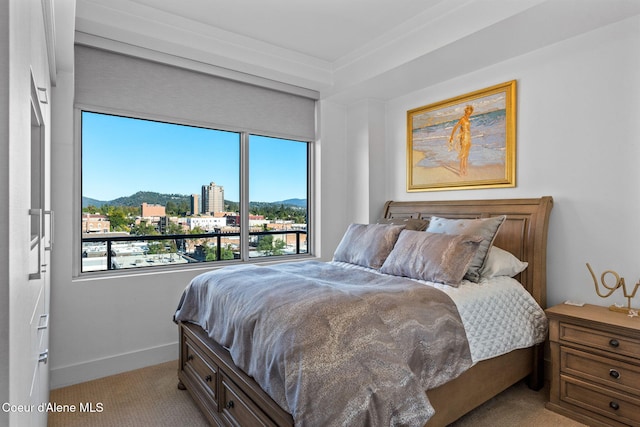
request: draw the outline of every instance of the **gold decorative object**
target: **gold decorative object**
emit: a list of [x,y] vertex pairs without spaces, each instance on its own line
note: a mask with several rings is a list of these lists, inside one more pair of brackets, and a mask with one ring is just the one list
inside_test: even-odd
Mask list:
[[[632,292],[628,294],[624,278],[620,277],[618,273],[612,270],[607,270],[603,272],[600,279],[602,284],[607,291],[601,293],[599,285],[595,275],[588,262],[586,265],[593,279],[596,292],[601,298],[606,298],[613,294],[613,292],[619,288],[622,288],[624,296],[628,300],[627,307],[623,307],[615,304],[609,307],[610,310],[629,314],[631,316],[638,316],[639,309],[631,308],[631,299],[635,297],[637,291],[640,286],[640,281],[636,283]],[[615,284],[609,284],[605,278],[607,274],[611,274],[615,280]]]

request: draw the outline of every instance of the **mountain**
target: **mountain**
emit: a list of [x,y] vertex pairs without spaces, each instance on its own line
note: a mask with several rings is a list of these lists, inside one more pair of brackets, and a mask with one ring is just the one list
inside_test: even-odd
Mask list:
[[89,206],[101,207],[102,205],[107,203],[107,202],[82,196],[82,208]]
[[[167,201],[172,201],[177,204],[183,202],[190,203],[190,196],[178,194],[165,194],[147,191],[139,191],[132,195],[121,197],[108,201],[102,201],[82,196],[82,208],[92,205],[96,207],[100,207],[106,204],[114,206],[139,206],[145,202],[149,204],[158,204],[166,207]],[[307,207],[307,199],[294,198],[285,200],[273,202],[250,202],[250,206],[271,205],[282,205],[303,208]],[[237,204],[237,202],[232,202],[225,200],[225,204]]]
[[167,194],[145,191],[140,191],[132,195],[121,197],[108,201],[102,201],[82,196],[82,208],[92,205],[98,207],[106,204],[114,206],[139,206],[145,202],[149,204],[157,204],[165,206],[168,201],[172,201],[177,204],[181,202],[190,203],[190,196],[177,194]]
[[130,196],[121,197],[108,202],[110,205],[119,206],[139,206],[143,203],[152,204],[156,204],[166,206],[167,202],[172,201],[177,204],[183,202],[190,203],[190,196],[177,194],[167,194],[145,191],[140,191]]
[[276,202],[272,202],[272,204],[282,204],[286,206],[288,205],[290,206],[294,206],[306,208],[307,206],[307,200],[305,199],[293,198],[294,199],[289,199],[281,201]]

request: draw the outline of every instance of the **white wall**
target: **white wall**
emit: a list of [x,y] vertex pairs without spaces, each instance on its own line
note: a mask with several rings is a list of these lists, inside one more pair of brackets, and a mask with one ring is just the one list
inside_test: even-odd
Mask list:
[[315,229],[318,239],[315,244],[316,254],[326,260],[330,260],[340,240],[351,220],[349,213],[348,201],[350,194],[350,187],[347,170],[348,160],[346,155],[347,147],[347,111],[344,106],[330,101],[319,101],[320,114],[319,127],[319,137],[316,143],[315,159],[316,163],[315,185],[316,205]]
[[[387,190],[388,198],[397,200],[480,199],[553,196],[555,202],[551,215],[548,245],[548,304],[552,305],[568,299],[603,305],[626,302],[619,290],[616,297],[603,300],[597,296],[585,263],[589,262],[598,274],[607,269],[617,270],[631,286],[640,279],[640,220],[640,167],[640,140],[640,17],[636,16],[626,20],[548,47],[394,99],[387,104],[387,174],[390,178]],[[517,184],[516,188],[406,193],[406,111],[412,109],[513,79],[517,79]]]

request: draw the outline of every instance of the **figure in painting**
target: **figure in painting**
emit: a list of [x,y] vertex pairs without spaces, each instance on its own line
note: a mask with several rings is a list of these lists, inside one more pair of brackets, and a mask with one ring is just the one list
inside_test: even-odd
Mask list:
[[[470,117],[473,112],[473,106],[467,105],[464,110],[464,114],[458,121],[453,128],[448,142],[449,152],[453,147],[457,151],[460,162],[459,172],[462,177],[467,174],[469,152],[471,147],[471,128]],[[454,145],[454,137],[457,130],[458,131],[458,135]]]

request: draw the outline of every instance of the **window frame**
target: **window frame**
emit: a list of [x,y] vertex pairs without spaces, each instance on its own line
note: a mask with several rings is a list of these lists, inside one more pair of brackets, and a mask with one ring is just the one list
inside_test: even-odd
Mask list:
[[[75,103],[74,108],[74,172],[73,255],[73,278],[81,278],[112,277],[167,272],[207,270],[221,268],[228,265],[276,263],[315,258],[315,223],[314,219],[315,193],[314,189],[315,163],[314,157],[316,141],[291,135],[277,134],[249,129],[240,129],[211,122],[206,123],[162,116]],[[161,265],[149,267],[142,267],[82,272],[82,112],[119,116],[127,118],[137,119],[237,133],[240,135],[239,193],[240,237],[240,260],[223,260],[175,265]],[[307,252],[303,254],[275,255],[264,257],[249,257],[249,250],[249,157],[249,140],[251,135],[290,140],[306,144],[307,178]]]

